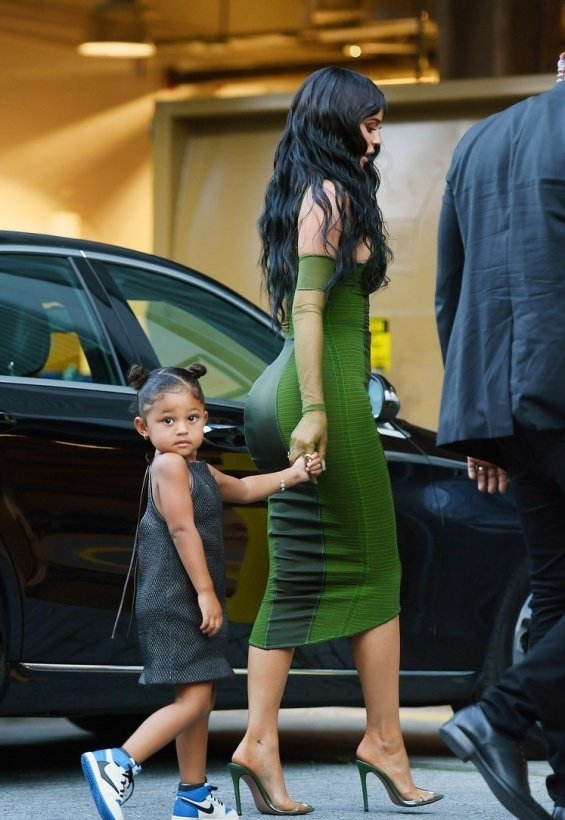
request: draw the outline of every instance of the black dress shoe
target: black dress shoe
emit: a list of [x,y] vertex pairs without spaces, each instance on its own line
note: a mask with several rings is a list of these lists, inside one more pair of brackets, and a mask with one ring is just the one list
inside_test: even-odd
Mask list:
[[555,805],[554,810],[552,817],[555,820],[565,820],[565,807],[563,806],[556,806]]
[[[470,760],[476,767],[495,796],[506,809],[521,820],[543,820],[551,817],[530,795],[527,774],[527,764],[520,747],[519,743],[503,735],[493,727],[480,707],[474,704],[458,712],[439,731],[441,736],[454,754],[464,761]],[[565,820],[565,814],[557,816]]]

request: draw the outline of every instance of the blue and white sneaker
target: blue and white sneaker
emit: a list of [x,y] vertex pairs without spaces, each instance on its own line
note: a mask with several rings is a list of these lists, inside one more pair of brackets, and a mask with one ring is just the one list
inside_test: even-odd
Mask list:
[[99,750],[85,753],[81,757],[81,765],[100,817],[104,820],[124,820],[121,806],[131,795],[133,791],[133,776],[141,772],[141,766],[121,748]]
[[212,792],[218,789],[207,782],[199,788],[188,790],[180,784],[178,789],[171,820],[184,820],[188,818],[207,818],[213,820],[238,820],[239,816],[235,810],[227,808],[223,802],[212,796]]

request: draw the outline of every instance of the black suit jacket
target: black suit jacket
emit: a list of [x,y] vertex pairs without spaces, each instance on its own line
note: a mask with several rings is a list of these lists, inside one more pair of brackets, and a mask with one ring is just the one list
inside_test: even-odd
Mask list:
[[514,421],[539,429],[565,429],[565,81],[541,95],[527,99],[473,126],[456,147],[447,179],[439,225],[436,317],[445,369],[437,442],[454,446],[468,454],[496,461],[496,438],[512,435]]

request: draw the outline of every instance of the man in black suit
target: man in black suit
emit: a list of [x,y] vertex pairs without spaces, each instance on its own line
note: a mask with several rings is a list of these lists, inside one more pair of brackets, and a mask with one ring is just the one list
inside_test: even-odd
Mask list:
[[456,147],[448,174],[439,226],[436,316],[445,370],[437,442],[468,454],[468,473],[482,491],[505,490],[507,473],[510,479],[531,561],[532,616],[529,651],[525,661],[507,671],[498,685],[488,689],[477,705],[461,710],[440,732],[457,756],[474,761],[498,799],[517,817],[528,820],[550,816],[531,797],[517,744],[533,721],[540,720],[548,743],[549,760],[554,772],[546,782],[555,806],[553,817],[565,820],[565,81],[565,52],[558,63],[558,82],[552,90],[523,101],[473,126]]

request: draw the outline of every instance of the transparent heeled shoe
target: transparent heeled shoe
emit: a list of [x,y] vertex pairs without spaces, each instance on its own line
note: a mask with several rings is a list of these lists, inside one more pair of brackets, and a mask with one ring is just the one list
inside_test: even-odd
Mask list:
[[392,803],[396,805],[408,808],[422,807],[438,801],[443,798],[442,794],[431,792],[431,797],[427,798],[421,798],[407,799],[403,797],[392,779],[380,769],[364,761],[357,759],[356,764],[360,776],[362,789],[364,809],[365,813],[369,811],[366,778],[369,773],[374,775],[378,778],[385,788]]
[[296,808],[290,809],[283,809],[275,806],[259,777],[251,770],[245,766],[233,762],[228,764],[228,768],[233,782],[235,796],[236,808],[237,812],[241,817],[240,780],[243,780],[249,788],[255,803],[256,808],[263,814],[282,816],[299,816],[308,814],[314,811],[313,807],[304,803],[296,803]]

